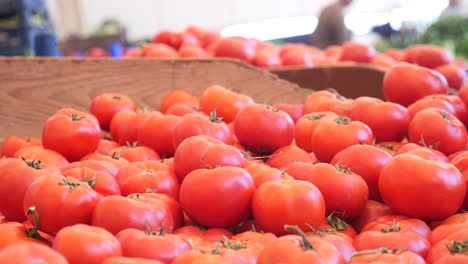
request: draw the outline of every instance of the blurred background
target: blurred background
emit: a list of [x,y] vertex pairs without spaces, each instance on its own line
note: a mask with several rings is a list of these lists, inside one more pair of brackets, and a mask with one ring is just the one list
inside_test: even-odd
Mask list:
[[[222,37],[239,36],[277,43],[290,42],[298,42],[315,45],[310,36],[316,30],[322,9],[337,2],[333,0],[291,0],[287,1],[273,0],[201,0],[197,1],[181,0],[7,0],[0,0],[0,55],[37,55],[37,46],[43,48],[56,39],[60,45],[58,55],[75,56],[85,56],[90,49],[98,47],[115,56],[121,55],[123,50],[140,45],[151,40],[156,33],[165,30],[180,31],[191,25],[220,32]],[[361,42],[374,46],[378,51],[394,47],[403,48],[416,43],[430,43],[439,45],[451,50],[459,56],[468,57],[468,0],[451,1],[447,0],[356,0],[343,7],[344,23],[350,33],[350,40]],[[37,33],[41,37],[37,41]]]

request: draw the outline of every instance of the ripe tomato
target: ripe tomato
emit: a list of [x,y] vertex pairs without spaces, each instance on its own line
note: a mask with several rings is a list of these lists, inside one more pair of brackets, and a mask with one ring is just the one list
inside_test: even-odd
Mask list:
[[296,226],[286,226],[292,228],[288,230],[295,230],[300,235],[288,235],[277,239],[265,247],[258,257],[257,263],[261,264],[265,264],[269,263],[273,264],[288,263],[309,263],[340,264],[346,263],[343,257],[335,246],[331,243],[323,239],[314,237],[308,237]]
[[[54,234],[64,227],[80,223],[87,224],[91,223],[91,217],[94,207],[100,199],[99,195],[86,183],[81,182],[75,178],[54,174],[45,174],[33,181],[25,194],[23,206],[25,214],[33,207],[37,212],[39,218],[36,219],[28,214],[29,221],[38,225],[40,230],[50,234]],[[57,212],[57,208],[60,208],[60,212]]]
[[117,166],[110,162],[102,160],[98,161],[99,160],[82,160],[84,161],[73,162],[62,168],[63,173],[64,172],[75,168],[80,168],[82,167],[91,169],[97,171],[103,172],[108,174],[112,176],[114,176],[118,173],[118,169]]
[[390,250],[385,248],[381,249],[371,250],[366,250],[358,252],[351,258],[350,264],[363,264],[370,263],[368,264],[377,263],[400,263],[423,264],[427,264],[421,256],[410,251],[398,249],[394,250]]
[[109,232],[101,228],[80,224],[69,226],[62,229],[57,233],[53,243],[53,249],[55,250],[64,256],[70,264],[86,263],[93,264],[99,264],[107,258],[121,256],[122,254],[122,250],[118,240]]
[[149,43],[151,44],[146,44],[143,48],[143,56],[145,57],[158,58],[173,59],[178,57],[177,51],[173,48],[165,44],[157,43]]
[[23,208],[23,199],[26,192],[30,186],[36,179],[45,174],[51,174],[60,173],[57,167],[47,167],[41,164],[41,160],[31,160],[6,158],[0,167],[0,180],[3,184],[0,184],[0,211],[9,221],[24,221],[26,218]]
[[64,170],[62,174],[65,176],[75,178],[81,182],[87,183],[92,189],[102,196],[116,195],[120,195],[120,189],[118,184],[114,176],[102,171],[98,171],[85,167],[76,167],[68,170]]
[[174,231],[174,234],[176,234],[187,240],[195,241],[195,245],[200,245],[208,243],[218,242],[223,241],[225,237],[230,239],[233,235],[229,230],[221,228],[215,228],[201,229],[200,227],[191,225],[186,225]]
[[263,50],[257,50],[253,63],[256,66],[262,68],[273,68],[282,66],[282,61],[277,51]]
[[440,47],[435,46],[431,45],[415,45],[405,50],[405,60],[408,62],[432,69],[446,64],[452,63],[454,60],[454,56],[447,50]]
[[425,222],[421,220],[400,215],[387,215],[379,218],[369,223],[362,228],[361,232],[370,231],[378,231],[389,230],[392,228],[396,228],[403,232],[414,232],[426,238],[428,237],[431,232],[431,230]]
[[313,113],[307,114],[299,118],[295,124],[295,141],[297,146],[308,152],[312,152],[313,150],[311,146],[311,137],[315,129],[321,120],[327,118],[335,118],[339,116],[333,112],[315,112]]
[[32,160],[41,161],[41,165],[48,167],[57,167],[61,169],[69,164],[66,158],[59,153],[55,151],[43,148],[42,146],[30,146],[32,147],[27,147],[19,149],[13,156],[15,158],[19,158],[27,160]]
[[[218,167],[211,170],[203,169],[196,170],[189,173],[181,184],[180,193],[180,204],[186,214],[197,223],[211,227],[226,227],[238,224],[247,218],[250,212],[253,194],[255,187],[251,176],[244,169],[233,167]],[[211,201],[210,206],[206,206],[207,199]]]
[[42,133],[42,142],[45,148],[57,151],[70,161],[75,161],[79,160],[86,155],[95,151],[99,144],[101,137],[101,130],[95,125],[95,121],[90,118],[88,114],[77,111],[69,115],[63,114],[55,114],[46,121]]
[[153,189],[148,189],[145,193],[141,194],[139,195],[141,195],[148,198],[159,200],[165,203],[170,211],[172,215],[174,225],[173,229],[177,229],[178,228],[184,224],[184,214],[180,205],[178,201],[178,197],[174,198],[168,195],[160,193],[157,193],[157,190]]
[[278,104],[274,104],[273,107],[283,111],[287,113],[291,118],[293,121],[293,123],[296,123],[299,118],[303,116],[303,104],[294,104],[276,103]]
[[[234,122],[234,127],[235,135],[241,145],[257,154],[269,154],[282,147],[289,145],[294,138],[294,124],[291,118],[287,113],[267,105],[254,104],[246,107],[239,112]],[[257,135],[263,135],[260,137]]]
[[164,263],[159,261],[146,259],[141,258],[137,258],[119,257],[111,257],[113,258],[108,258],[101,263],[104,264],[164,264]]
[[182,103],[177,103],[169,107],[165,114],[167,115],[182,116],[194,113],[199,113],[200,111],[200,109],[198,107],[190,106],[186,104]]
[[199,263],[235,263],[251,263],[252,259],[248,259],[234,250],[219,247],[214,249],[212,246],[206,246],[198,249],[193,249],[185,252],[176,257],[171,264],[176,264]]
[[410,154],[418,156],[424,159],[431,160],[436,160],[449,163],[449,159],[442,153],[436,150],[431,149],[426,147],[419,147],[421,148],[412,149],[404,153],[409,154]]
[[449,87],[456,90],[460,90],[466,81],[467,77],[467,75],[464,69],[454,64],[446,64],[435,68],[435,70],[442,74],[446,79]]
[[216,113],[224,122],[229,123],[233,121],[236,117],[239,111],[243,109],[247,106],[253,104],[254,102],[252,98],[246,95],[240,94],[233,91],[229,90],[222,86],[218,85],[212,85],[205,89],[200,99],[200,107],[203,112],[208,115],[212,112],[216,110]]
[[198,169],[212,169],[221,166],[244,167],[246,162],[242,154],[239,150],[232,146],[225,144],[222,141],[203,135],[193,136],[188,138],[181,143],[177,149],[174,158],[174,168],[176,174],[182,182],[189,173]]
[[432,247],[427,257],[427,263],[438,263],[442,264],[457,263],[467,263],[468,259],[467,250],[467,243],[468,229],[464,229],[456,232],[450,235],[445,239],[439,242]]
[[428,108],[417,113],[413,118],[410,123],[408,131],[409,139],[412,143],[423,142],[427,145],[433,145],[444,154],[448,155],[464,149],[467,143],[467,132],[465,126],[453,115],[443,110],[435,108]]
[[347,114],[354,100],[347,99],[339,94],[335,91],[323,90],[325,91],[321,91],[315,92],[307,98],[304,107],[304,114],[319,112],[331,112],[335,113],[339,115],[347,116]]
[[[382,168],[379,179],[379,189],[382,197],[385,202],[394,212],[426,220],[439,220],[454,214],[461,206],[465,197],[466,185],[463,177],[456,167],[450,164],[438,161],[426,160],[411,154],[401,154],[394,157]],[[433,205],[430,207],[421,207],[423,203]]]
[[108,129],[111,121],[114,115],[119,112],[125,109],[136,111],[136,105],[134,101],[129,97],[123,94],[119,93],[105,93],[97,96],[92,100],[90,108],[90,112],[97,118],[102,129]]
[[363,227],[369,223],[376,220],[381,217],[386,215],[390,215],[391,213],[391,209],[387,206],[379,202],[371,200],[368,200],[361,214],[353,223],[353,225],[357,232],[360,232]]
[[467,106],[459,96],[455,95],[436,94],[436,95],[431,96],[431,97],[445,101],[451,104],[455,110],[455,115],[458,119],[464,123],[468,122],[468,110]]
[[279,169],[281,169],[287,164],[294,161],[298,161],[308,163],[314,163],[318,160],[314,156],[299,148],[295,146],[285,146],[275,151],[268,159],[266,163],[270,166]]
[[404,106],[407,106],[428,95],[437,94],[445,94],[448,90],[448,84],[444,77],[439,73],[435,71],[422,67],[405,63],[398,63],[386,72],[383,83],[384,96],[388,101],[400,104]]
[[163,227],[169,234],[173,229],[173,221],[172,214],[167,204],[160,200],[143,196],[138,194],[133,194],[126,197],[118,195],[113,195],[102,198],[95,206],[92,216],[92,225],[103,228],[115,235],[116,234],[124,229],[133,228],[141,230],[148,228],[152,230],[157,230]]
[[366,250],[372,250],[382,248],[387,248],[391,250],[401,249],[402,250],[408,250],[417,254],[423,257],[425,257],[430,248],[430,243],[425,237],[413,231],[407,231],[400,228],[400,225],[394,222],[389,222],[386,227],[383,227],[379,230],[364,230],[354,239],[354,245],[357,251]]
[[106,139],[101,139],[99,144],[96,150],[97,153],[104,155],[110,153],[113,149],[121,147],[122,146],[118,143],[114,141]]
[[173,133],[174,145],[176,148],[186,139],[193,136],[200,135],[204,135],[212,137],[221,141],[228,144],[232,142],[232,136],[229,128],[226,123],[222,122],[220,118],[217,117],[215,112],[212,112],[209,117],[202,114],[190,114],[182,117],[178,123],[174,128]]
[[432,108],[437,108],[445,111],[457,116],[457,112],[452,104],[449,102],[436,97],[435,95],[431,95],[433,96],[428,96],[420,99],[407,107],[409,114],[412,118],[419,112],[425,109]]
[[[261,229],[267,232],[271,232],[279,235],[287,233],[284,229],[284,224],[294,224],[299,225],[301,229],[306,230],[307,228],[306,224],[313,226],[319,226],[325,222],[325,202],[323,197],[318,188],[309,182],[290,180],[274,181],[265,183],[255,190],[252,205],[252,212],[254,217]],[[300,212],[296,208],[301,208]]]
[[28,225],[17,222],[8,222],[0,224],[0,231],[2,235],[0,238],[0,251],[9,246],[15,244],[28,242],[33,243],[38,243],[42,244],[47,245],[47,241],[43,238],[35,227],[28,227]]
[[371,129],[365,124],[359,121],[351,121],[351,118],[340,116],[333,119],[322,120],[317,126],[311,136],[311,146],[318,160],[324,162],[329,162],[340,151],[350,146],[362,143],[371,144],[374,137]]
[[130,162],[135,162],[139,161],[141,162],[151,160],[159,160],[160,158],[158,154],[152,149],[148,147],[144,146],[138,144],[138,142],[134,142],[132,143],[128,143],[124,146],[116,148],[111,151],[112,155],[119,155]]
[[164,230],[157,231],[149,230],[143,231],[135,229],[125,229],[117,234],[116,236],[122,247],[123,256],[128,257],[149,259],[156,260],[166,263],[171,263],[171,261],[179,255],[191,248],[190,244],[179,236],[172,234],[166,234]]
[[14,135],[7,137],[3,142],[2,147],[0,153],[0,157],[13,157],[16,151],[17,151],[22,148],[26,147],[35,146],[41,146],[41,142],[40,139],[36,138],[26,137],[21,137]]
[[281,54],[280,58],[282,66],[302,66],[306,67],[311,68],[314,66],[313,58],[313,54],[309,52],[305,49],[299,49],[295,50],[292,50],[288,52]]
[[246,166],[245,169],[252,177],[256,189],[263,184],[270,181],[283,180],[292,180],[293,178],[285,173],[276,168],[272,167],[259,163],[253,163],[251,164]]
[[340,233],[333,229],[326,229],[320,230],[313,229],[312,232],[307,232],[306,235],[310,238],[317,237],[329,242],[335,246],[338,250],[346,262],[349,262],[355,251],[353,244],[353,239],[347,235]]
[[152,189],[157,190],[158,193],[166,194],[176,199],[178,198],[179,186],[180,185],[178,180],[174,173],[170,171],[167,166],[158,161],[147,161],[143,162],[133,162],[122,168],[116,176],[115,178],[120,187],[123,196],[127,196],[133,193],[143,193],[148,189]]
[[251,63],[255,57],[255,49],[256,43],[244,38],[236,37],[232,37],[228,38],[225,38],[218,40],[214,49],[214,57],[224,57],[233,58],[245,61]]
[[132,143],[138,141],[138,136],[140,126],[144,123],[147,118],[154,115],[163,115],[156,111],[140,111],[134,112],[127,110],[123,110],[115,115],[115,116],[111,122],[110,129],[113,139],[122,145],[126,145],[128,143]]
[[196,97],[190,93],[184,90],[176,89],[177,90],[173,90],[164,96],[161,101],[159,109],[161,113],[166,113],[169,108],[173,105],[177,103],[182,103],[186,104],[190,106],[197,107],[199,106],[199,98]]
[[354,101],[347,115],[353,120],[361,121],[370,127],[373,132],[377,142],[388,141],[401,141],[406,136],[408,127],[410,120],[410,116],[407,109],[400,105],[394,103],[378,101],[372,98],[360,97]]
[[68,264],[67,260],[61,255],[47,246],[34,243],[26,242],[12,245],[0,251],[0,263],[12,263],[12,259],[15,264],[29,264],[36,263],[59,264]]
[[120,157],[120,155],[114,154],[108,155],[104,155],[96,153],[92,153],[87,155],[79,162],[90,160],[99,161],[104,161],[110,163],[111,163],[119,170],[123,167],[127,165],[129,162],[125,159]]
[[178,123],[180,122],[181,118],[176,116],[171,115],[167,115],[151,114],[142,123],[138,129],[138,141],[142,144],[151,148],[161,155],[165,157],[171,157],[175,154],[174,137],[174,130]]
[[204,58],[208,56],[206,51],[201,47],[199,45],[191,44],[183,44],[178,51],[178,56],[182,58]]
[[312,226],[312,230],[314,230],[326,232],[331,231],[340,234],[342,234],[353,239],[357,236],[357,234],[353,227],[336,215],[344,216],[344,213],[333,212],[328,215],[326,219],[327,223],[316,228]]
[[[466,184],[468,189],[468,155],[464,152],[451,160],[450,163],[456,167],[462,174],[465,179]],[[468,197],[466,194],[465,199],[462,208],[466,210],[468,209]]]
[[369,191],[369,199],[380,201],[381,199],[378,187],[378,181],[381,169],[392,157],[390,154],[371,145],[353,145],[337,153],[329,164],[342,166],[345,168],[349,168],[352,172],[362,177],[367,184]]
[[361,63],[369,63],[371,60],[376,54],[376,53],[375,49],[365,44],[359,43],[353,43],[349,42],[342,45],[342,50],[340,58],[340,61],[349,61]]
[[[369,195],[368,188],[365,181],[358,175],[351,172],[351,170],[340,165],[333,166],[326,163],[319,163],[308,166],[305,178],[294,178],[310,182],[319,189],[322,194],[325,201],[327,215],[333,212],[343,212],[346,219],[353,219],[359,216],[364,207]],[[342,192],[335,192],[338,188]]]
[[375,147],[388,153],[392,156],[394,156],[399,149],[400,148],[403,146],[403,143],[399,142],[391,141],[387,141],[385,142],[376,143],[375,146]]
[[397,49],[388,49],[382,54],[385,54],[391,57],[395,60],[400,62],[404,60],[405,52],[401,50]]
[[381,53],[380,54],[376,54],[370,61],[369,63],[376,66],[381,67],[386,70],[390,68],[399,61],[397,61],[395,59],[388,55]]

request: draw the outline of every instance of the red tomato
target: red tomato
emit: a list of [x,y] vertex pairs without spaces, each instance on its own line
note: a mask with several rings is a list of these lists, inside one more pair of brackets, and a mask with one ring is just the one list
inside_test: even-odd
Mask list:
[[118,257],[111,257],[113,258],[108,258],[101,263],[104,264],[164,264],[163,262],[152,260],[140,258],[136,258]]
[[200,111],[201,110],[196,107],[190,106],[183,103],[177,103],[168,108],[167,112],[166,110],[166,115],[182,116],[194,113],[199,113]]
[[308,50],[304,50],[298,49],[300,50],[293,50],[283,54],[280,56],[282,66],[303,66],[308,68],[312,68],[314,65],[313,58],[313,54],[307,51]]
[[[466,184],[468,189],[468,155],[466,155],[466,151],[458,156],[452,159],[450,162],[453,165],[460,171],[465,179]],[[466,210],[468,209],[468,197],[466,194],[465,199],[462,208]]]
[[[98,202],[100,198],[98,194],[86,183],[80,182],[76,178],[53,174],[44,174],[33,182],[25,194],[23,206],[25,214],[27,214],[30,222],[37,224],[40,230],[50,234],[54,234],[64,227],[80,223],[87,224],[91,223],[91,217],[94,207]],[[33,209],[37,211],[38,218],[33,217],[28,214],[28,211]],[[57,208],[60,208],[60,213],[57,212]],[[42,198],[49,197],[46,199]]]
[[381,199],[378,187],[378,183],[380,172],[383,167],[392,157],[391,155],[382,150],[370,145],[353,145],[337,153],[329,164],[342,166],[345,168],[349,168],[352,172],[362,177],[365,181],[369,189],[369,199],[380,201]]
[[449,87],[456,90],[460,90],[466,81],[467,77],[467,75],[464,69],[454,64],[446,64],[448,65],[443,65],[438,67],[433,70],[435,70],[442,74],[446,79]]
[[335,264],[342,264],[346,263],[343,257],[335,246],[331,243],[323,239],[314,237],[309,238],[296,226],[293,227],[287,226],[289,230],[295,230],[300,235],[288,235],[277,239],[265,247],[258,257],[257,263],[261,264],[265,264],[269,263],[273,264],[288,263],[312,263]]
[[405,50],[405,60],[408,62],[432,69],[446,64],[452,63],[454,60],[454,56],[449,51],[439,47],[431,45],[415,45]]
[[95,151],[99,144],[101,137],[101,132],[98,126],[96,127],[95,121],[90,118],[88,114],[77,111],[69,115],[63,114],[55,114],[46,121],[42,133],[42,141],[45,148],[57,151],[70,161],[75,161],[79,160],[86,155]]
[[176,174],[182,182],[189,173],[198,169],[212,169],[221,166],[244,167],[246,162],[242,154],[239,150],[232,146],[225,144],[219,140],[206,136],[200,135],[188,138],[181,143],[177,149],[174,158],[174,168]]
[[[462,204],[465,196],[466,186],[465,181],[462,175],[453,165],[438,161],[432,161],[423,159],[414,155],[406,154],[401,154],[394,157],[382,168],[379,179],[379,189],[382,197],[385,202],[394,212],[426,220],[439,220],[449,216],[458,211]],[[431,207],[421,207],[421,204],[431,204]]]
[[64,172],[75,168],[80,168],[82,167],[91,169],[97,171],[103,172],[108,174],[112,176],[114,176],[118,173],[118,169],[117,166],[110,162],[102,160],[98,161],[99,160],[82,160],[84,161],[73,162],[62,168],[63,173]]
[[133,193],[143,193],[148,189],[152,189],[157,190],[158,193],[166,194],[176,199],[178,198],[179,186],[179,181],[173,172],[169,171],[167,166],[158,161],[146,161],[144,162],[134,162],[122,168],[116,176],[115,178],[120,187],[123,196],[127,196]]
[[[299,225],[302,230],[307,230],[306,224],[313,226],[319,226],[325,222],[325,202],[323,197],[318,188],[309,182],[290,180],[274,181],[265,183],[255,190],[252,205],[252,212],[254,217],[261,229],[267,232],[271,232],[279,235],[287,233],[284,229],[284,224],[294,224]],[[300,212],[296,208],[301,208]]]
[[380,263],[378,262],[385,263],[400,263],[423,264],[427,264],[421,256],[410,251],[397,249],[395,250],[391,250],[384,248],[382,249],[370,250],[366,250],[358,252],[351,258],[350,264],[365,264]]
[[274,107],[285,112],[290,116],[294,123],[296,123],[299,118],[303,116],[303,105],[301,104],[290,104],[278,103],[273,106]]
[[178,57],[177,51],[173,48],[165,44],[157,43],[151,43],[143,47],[143,56],[145,57],[158,58],[173,59]]
[[317,126],[311,136],[311,146],[318,160],[324,162],[329,162],[340,151],[350,146],[362,143],[367,144],[371,144],[374,137],[370,128],[365,124],[359,121],[351,121],[350,118],[339,116],[338,118],[322,120]]
[[392,230],[396,228],[403,232],[413,232],[417,233],[422,236],[427,238],[431,232],[431,230],[427,224],[424,221],[417,219],[399,215],[387,215],[379,218],[369,223],[362,228],[361,232],[370,231],[381,231],[386,232],[384,231],[392,232]]
[[[234,122],[234,129],[236,137],[241,145],[258,154],[269,154],[282,147],[289,145],[292,141],[294,137],[294,124],[290,116],[286,113],[270,106],[266,106],[257,104],[253,104],[246,107],[239,112]],[[257,135],[263,135],[260,137]]]
[[198,45],[192,44],[183,44],[178,51],[178,56],[182,58],[204,58],[208,56],[206,52],[203,48]]
[[257,51],[253,62],[254,65],[261,68],[273,68],[282,66],[282,61],[277,51],[263,50],[259,50],[261,51]]
[[233,58],[245,61],[250,63],[254,60],[255,56],[255,48],[256,44],[251,41],[247,39],[236,37],[229,38],[225,38],[218,40],[214,49],[214,57],[224,57]]
[[373,132],[377,142],[388,141],[401,141],[406,136],[408,127],[410,120],[410,116],[406,108],[400,105],[394,103],[378,101],[373,98],[361,97],[354,101],[347,115],[353,120],[361,121],[370,127]]
[[[238,224],[247,218],[250,212],[253,194],[255,187],[251,176],[244,169],[233,167],[219,167],[211,170],[203,169],[196,170],[188,174],[181,185],[180,192],[180,203],[186,214],[192,219],[200,224],[211,227],[226,227]],[[206,206],[206,200],[211,201],[210,206]]]
[[314,156],[299,148],[295,146],[285,146],[275,151],[266,162],[269,166],[279,169],[281,169],[290,162],[297,161],[308,163],[314,163],[317,161]]
[[26,137],[21,137],[13,135],[8,137],[3,141],[3,142],[0,153],[0,157],[13,157],[15,153],[16,152],[20,149],[26,147],[37,146],[41,146],[41,142],[40,139],[36,138]]
[[376,53],[375,49],[365,44],[359,43],[346,43],[342,45],[342,50],[340,58],[341,61],[349,61],[361,63],[369,63],[376,54]]
[[99,171],[94,170],[86,167],[77,167],[63,171],[63,175],[68,177],[72,177],[82,182],[87,183],[95,191],[102,196],[116,195],[120,195],[120,189],[115,177],[105,172]]
[[346,116],[352,104],[352,100],[347,99],[339,94],[335,91],[323,90],[325,91],[321,91],[315,92],[307,98],[304,107],[304,114],[307,114],[317,112],[325,112],[329,111],[337,114]]
[[306,233],[309,238],[317,237],[329,242],[335,246],[343,257],[346,262],[349,262],[355,251],[353,244],[353,239],[350,237],[342,233],[338,233],[333,229],[325,229],[321,231],[315,230],[311,232]]
[[132,228],[143,230],[148,228],[152,230],[158,230],[163,227],[168,233],[172,232],[174,224],[171,211],[166,203],[158,199],[146,197],[143,195],[133,194],[126,197],[118,195],[113,195],[102,198],[95,207],[92,216],[92,225],[103,228],[115,235],[122,230]]
[[160,158],[158,154],[152,149],[148,147],[144,146],[138,144],[138,142],[133,142],[132,144],[128,143],[124,146],[116,148],[111,151],[110,150],[111,155],[119,155],[130,162],[144,161],[153,160],[159,160]]
[[444,154],[448,155],[464,149],[467,143],[467,132],[465,126],[454,116],[446,111],[434,108],[428,108],[417,113],[410,122],[408,133],[410,141],[414,143],[421,142],[426,145],[430,146],[434,146]]
[[259,163],[253,163],[245,167],[246,171],[251,175],[255,185],[255,188],[257,188],[263,184],[270,181],[283,180],[292,180],[293,178],[285,173],[276,168],[273,168],[269,166]]
[[47,245],[47,241],[43,238],[42,238],[36,227],[30,227],[26,224],[24,224],[17,222],[8,222],[0,224],[0,231],[2,235],[0,238],[0,251],[9,246],[20,243],[28,243],[26,242],[34,243],[38,243],[42,244]]
[[202,244],[206,242],[210,243],[223,241],[225,237],[230,238],[234,235],[226,229],[220,228],[215,228],[201,229],[200,227],[191,225],[186,225],[174,231],[174,234],[176,234],[187,240],[198,240],[198,242]]
[[114,141],[106,139],[101,139],[97,149],[96,150],[97,153],[104,155],[110,153],[111,151],[112,150],[116,148],[121,147],[121,145]]
[[253,99],[249,96],[237,93],[219,85],[212,85],[205,89],[200,99],[200,107],[203,112],[208,115],[214,111],[216,111],[217,116],[219,116],[224,122],[228,123],[233,122],[240,110],[244,109],[245,107],[254,103]]
[[407,106],[428,95],[437,94],[445,94],[448,90],[448,84],[444,77],[438,72],[422,67],[405,63],[398,63],[386,72],[383,83],[383,89],[385,97],[388,101],[400,104],[404,106]]
[[189,106],[198,107],[199,103],[199,99],[190,93],[184,90],[176,89],[177,90],[173,90],[164,96],[161,101],[159,110],[163,113],[166,113],[169,108],[173,105],[177,103],[183,103],[189,105]]
[[385,69],[388,69],[398,62],[392,57],[388,55],[384,54],[377,54],[368,62],[371,64],[381,67]]
[[335,118],[339,116],[332,112],[315,112],[313,113],[307,114],[298,119],[298,120],[295,124],[295,141],[297,146],[308,152],[312,152],[313,150],[311,146],[311,137],[315,129],[321,120],[328,118]]
[[23,202],[24,196],[31,184],[42,175],[60,173],[60,171],[55,167],[47,167],[41,164],[41,160],[28,160],[7,158],[2,161],[4,161],[0,166],[0,180],[3,184],[0,184],[0,211],[9,221],[24,221],[26,218],[23,208]]
[[141,48],[134,48],[127,50],[124,55],[125,58],[139,58],[143,57],[143,49]]
[[60,229],[55,238],[53,244],[53,249],[63,255],[67,260],[71,264],[87,263],[92,264],[99,264],[106,259],[111,257],[122,256],[122,250],[119,241],[109,232],[101,228],[80,224],[71,226]]
[[111,163],[119,170],[123,167],[127,165],[129,163],[126,159],[119,157],[121,156],[116,154],[110,155],[104,155],[96,153],[92,153],[85,156],[81,161],[93,160],[98,161],[104,161],[110,163]]
[[12,263],[12,259],[14,264],[29,264],[36,263],[59,264],[68,264],[67,260],[61,255],[47,246],[41,245],[36,243],[32,243],[26,242],[12,245],[0,251],[0,263]]
[[381,203],[372,200],[368,200],[361,215],[354,221],[353,225],[356,230],[356,231],[360,232],[363,227],[369,223],[376,220],[381,217],[386,215],[390,215],[391,213],[391,209],[387,206]]
[[399,62],[404,61],[405,52],[401,50],[395,49],[388,49],[382,54],[385,54],[393,58],[394,60]]
[[164,157],[171,157],[175,154],[174,139],[174,130],[181,118],[176,116],[168,115],[151,114],[143,121],[138,130],[138,142],[146,146],[151,148]]
[[455,114],[459,120],[463,122],[464,123],[468,122],[468,108],[467,106],[459,96],[455,95],[451,95],[437,94],[439,95],[435,95],[431,96],[431,97],[445,101],[452,105],[455,110]]
[[173,133],[174,145],[176,148],[186,139],[193,136],[201,135],[205,135],[219,140],[225,143],[231,143],[232,137],[230,130],[226,123],[222,122],[220,118],[217,117],[215,112],[212,112],[209,117],[201,114],[190,114],[182,117],[178,123],[174,128]]
[[111,121],[113,117],[116,113],[125,109],[136,111],[136,105],[134,101],[129,97],[123,94],[117,93],[105,93],[97,96],[92,100],[90,108],[90,112],[97,118],[102,129],[108,129]]
[[122,246],[122,251],[124,256],[128,257],[149,259],[156,260],[166,263],[171,263],[171,261],[179,255],[191,248],[190,244],[179,236],[171,234],[165,234],[165,230],[158,231],[146,230],[148,231],[143,231],[135,229],[125,229],[116,235]]
[[445,239],[439,242],[432,247],[427,257],[427,262],[430,263],[446,264],[453,263],[467,263],[468,259],[468,255],[466,253],[467,249],[467,245],[468,229],[464,229],[456,232],[450,235]]
[[449,102],[436,97],[431,95],[420,99],[408,106],[408,110],[409,114],[412,118],[419,112],[425,109],[430,108],[437,108],[445,111],[450,113],[454,115],[458,115],[453,105]]
[[20,158],[20,159],[41,161],[41,165],[48,167],[57,167],[61,169],[69,164],[66,158],[59,153],[53,150],[45,149],[41,146],[30,146],[32,147],[27,147],[19,149],[13,156],[15,158]]
[[153,189],[147,189],[145,193],[141,194],[141,195],[145,197],[159,200],[165,203],[168,207],[172,215],[174,225],[173,229],[177,229],[178,228],[184,224],[184,214],[180,205],[178,201],[178,197],[174,198],[165,194],[159,193],[157,193],[157,190]]

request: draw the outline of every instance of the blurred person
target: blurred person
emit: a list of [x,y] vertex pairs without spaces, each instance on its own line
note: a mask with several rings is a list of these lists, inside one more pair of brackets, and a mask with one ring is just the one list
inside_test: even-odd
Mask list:
[[352,0],[337,0],[336,2],[324,8],[321,12],[319,17],[319,21],[316,29],[312,36],[312,40],[316,46],[323,49],[329,46],[334,45],[340,45],[347,41],[349,41],[351,37],[350,31],[347,28],[344,21],[344,13],[343,15],[344,8],[352,3]]
[[468,16],[468,4],[462,0],[449,0],[449,4],[445,10],[441,13],[440,17],[443,18],[455,16]]

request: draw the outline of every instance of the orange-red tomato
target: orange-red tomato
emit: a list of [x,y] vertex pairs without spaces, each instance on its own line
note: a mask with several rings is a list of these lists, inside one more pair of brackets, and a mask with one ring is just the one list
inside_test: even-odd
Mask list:
[[40,139],[36,138],[26,137],[22,137],[14,135],[7,137],[3,142],[0,154],[0,157],[4,156],[5,157],[13,157],[16,151],[17,151],[22,148],[26,147],[35,146],[41,146],[41,142]]
[[136,105],[134,101],[129,97],[123,94],[119,93],[104,93],[95,97],[91,103],[90,112],[97,118],[102,129],[108,129],[111,121],[113,117],[116,113],[126,109],[132,110],[136,110]]

